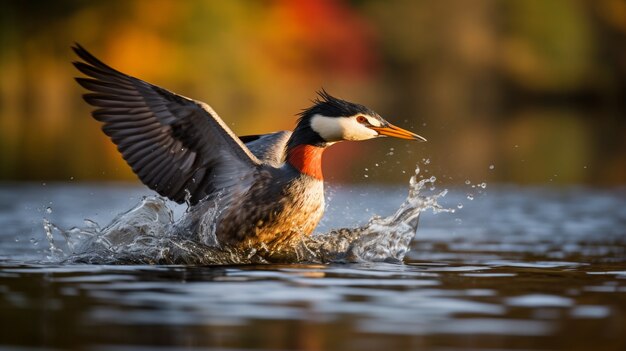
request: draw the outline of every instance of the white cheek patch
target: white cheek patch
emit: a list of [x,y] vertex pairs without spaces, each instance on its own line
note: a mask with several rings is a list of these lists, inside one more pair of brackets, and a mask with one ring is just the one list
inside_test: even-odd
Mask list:
[[[354,141],[371,139],[378,136],[377,132],[357,122],[355,117],[338,117],[340,118],[327,117],[320,115],[314,115],[311,120],[311,127],[316,132],[327,142],[334,142],[344,140]],[[374,124],[371,125],[380,125],[380,123]]]
[[361,140],[366,140],[374,138],[378,136],[377,132],[356,121],[356,118],[339,118],[341,123],[343,127],[343,139],[346,140],[356,141]]
[[335,121],[339,118],[333,118],[327,117],[320,115],[314,115],[311,119],[311,128],[321,136],[325,140],[329,142],[341,140],[343,132],[342,127],[338,121]]
[[375,127],[381,127],[382,125],[382,124],[379,120],[372,117],[371,116],[363,115],[367,120],[369,124]]

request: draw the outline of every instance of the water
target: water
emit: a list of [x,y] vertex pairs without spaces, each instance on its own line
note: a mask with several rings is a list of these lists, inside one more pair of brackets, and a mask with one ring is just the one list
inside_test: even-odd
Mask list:
[[[148,192],[140,187],[100,184],[4,184],[0,190],[0,349],[35,350],[79,349],[98,350],[408,350],[418,349],[441,350],[465,349],[476,350],[626,350],[626,189],[520,187],[489,184],[484,188],[479,182],[452,188],[438,203],[456,211],[434,214],[430,209],[421,214],[418,232],[410,242],[410,251],[401,251],[408,234],[397,239],[398,252],[385,255],[403,257],[403,263],[375,262],[385,257],[363,257],[324,264],[317,263],[222,265],[119,265],[71,263],[61,232],[48,226],[58,252],[50,252],[42,222],[44,217],[62,229],[80,225],[83,231],[103,231],[95,223],[82,221],[88,217],[103,227],[123,210],[134,207]],[[364,186],[332,186],[326,217],[318,229],[322,234],[343,227],[371,229],[394,218],[406,197],[406,187]],[[184,207],[173,207],[173,218],[184,215]],[[380,221],[368,223],[374,214],[382,216]]]
[[[131,209],[118,215],[103,228],[94,220],[86,220],[84,226],[65,229],[55,224],[46,216],[43,220],[46,238],[49,248],[48,263],[137,264],[174,264],[197,265],[272,263],[401,262],[410,248],[410,244],[416,232],[420,213],[429,209],[435,212],[454,212],[437,204],[438,199],[446,195],[447,190],[427,195],[424,188],[433,188],[436,177],[421,180],[418,167],[409,182],[409,190],[405,200],[391,215],[385,217],[373,215],[366,224],[323,231],[314,236],[303,235],[295,244],[269,249],[263,246],[254,247],[239,245],[231,246],[219,242],[215,233],[217,220],[224,206],[219,196],[206,199],[196,206],[186,208],[182,214],[175,216],[176,207],[171,207],[166,199],[156,196],[146,196]],[[43,211],[48,215],[53,212],[50,206]]]

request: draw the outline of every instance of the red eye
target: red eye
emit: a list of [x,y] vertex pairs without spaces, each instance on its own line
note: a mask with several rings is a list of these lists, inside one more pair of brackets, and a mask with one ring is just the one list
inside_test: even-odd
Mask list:
[[366,123],[368,122],[366,117],[365,117],[361,115],[359,115],[358,117],[357,115],[357,119],[356,117],[357,122],[362,123]]

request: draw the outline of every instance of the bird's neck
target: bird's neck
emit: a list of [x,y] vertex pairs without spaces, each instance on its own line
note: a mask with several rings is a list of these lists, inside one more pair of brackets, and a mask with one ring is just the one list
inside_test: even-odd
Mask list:
[[300,173],[305,174],[319,180],[323,180],[322,167],[322,154],[326,147],[306,144],[300,144],[298,145],[288,147],[286,161],[292,166],[297,169]]

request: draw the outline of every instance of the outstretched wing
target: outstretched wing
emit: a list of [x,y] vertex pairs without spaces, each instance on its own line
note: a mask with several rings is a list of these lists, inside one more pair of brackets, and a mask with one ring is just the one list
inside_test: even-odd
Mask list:
[[84,62],[74,62],[75,68],[91,78],[75,78],[80,85],[93,92],[84,95],[85,101],[97,108],[92,114],[95,119],[104,123],[103,130],[117,146],[124,158],[143,183],[160,194],[180,203],[184,201],[189,191],[192,204],[221,189],[236,186],[261,163],[208,105],[176,94],[120,72],[103,63],[77,44],[73,49]]

